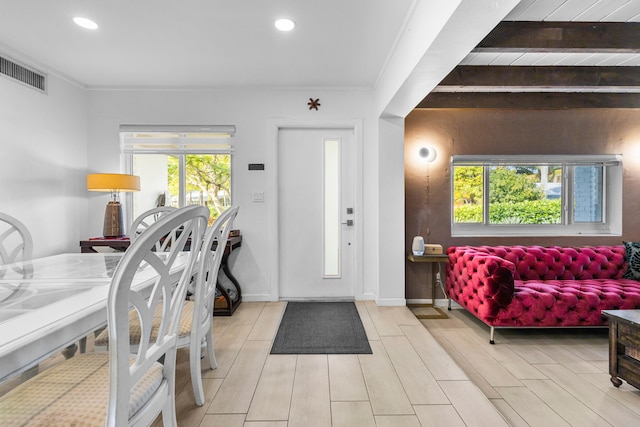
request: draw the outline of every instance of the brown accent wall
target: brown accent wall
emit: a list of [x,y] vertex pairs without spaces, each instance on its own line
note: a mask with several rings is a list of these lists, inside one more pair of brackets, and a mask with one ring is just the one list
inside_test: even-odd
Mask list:
[[[416,109],[405,119],[405,247],[409,254],[414,235],[423,235],[426,242],[442,244],[444,248],[461,245],[495,245],[502,244],[571,245],[620,244],[624,241],[640,241],[640,109],[576,109],[564,110],[502,109]],[[622,154],[624,171],[623,236],[595,237],[486,237],[464,238],[451,236],[450,156],[461,154]],[[426,284],[430,273],[429,264],[416,264],[406,261],[406,299],[431,299],[431,290]],[[417,154],[421,146],[434,146],[438,154],[434,163],[426,164]],[[444,298],[440,290],[435,297]]]

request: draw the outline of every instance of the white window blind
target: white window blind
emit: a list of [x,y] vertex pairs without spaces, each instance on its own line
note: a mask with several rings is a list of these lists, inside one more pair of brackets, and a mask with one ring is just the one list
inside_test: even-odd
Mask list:
[[622,156],[618,154],[605,154],[601,155],[496,155],[456,155],[452,156],[452,163],[456,165],[475,166],[525,165],[561,164],[570,165],[588,165],[611,166],[616,166],[622,164]]
[[140,153],[150,154],[157,153],[200,153],[204,154],[229,153],[233,151],[233,140],[236,130],[235,125],[120,125],[122,152],[127,154]]

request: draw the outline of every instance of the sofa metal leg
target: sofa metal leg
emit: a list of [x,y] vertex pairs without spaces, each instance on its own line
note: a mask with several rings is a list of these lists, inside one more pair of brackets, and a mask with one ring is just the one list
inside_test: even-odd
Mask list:
[[451,298],[448,298],[448,311],[451,311],[452,310],[451,305]]
[[494,337],[495,328],[493,327],[491,327],[490,332],[490,344],[495,344]]

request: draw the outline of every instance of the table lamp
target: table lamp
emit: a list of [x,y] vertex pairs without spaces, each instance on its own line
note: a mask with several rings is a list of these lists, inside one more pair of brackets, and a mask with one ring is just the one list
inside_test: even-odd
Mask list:
[[103,231],[104,238],[117,238],[125,236],[123,211],[119,199],[119,192],[123,191],[128,192],[140,190],[140,180],[139,176],[124,174],[87,174],[87,190],[92,191],[111,192],[112,200],[108,202],[105,211]]

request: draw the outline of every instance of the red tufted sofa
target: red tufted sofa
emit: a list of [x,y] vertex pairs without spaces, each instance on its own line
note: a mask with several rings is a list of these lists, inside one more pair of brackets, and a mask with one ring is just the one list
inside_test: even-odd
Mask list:
[[600,314],[603,309],[640,309],[640,281],[621,278],[627,269],[624,246],[615,246],[571,247],[511,246],[466,246],[450,247],[447,251],[449,262],[447,270],[446,286],[450,307],[452,299],[491,327],[490,343],[494,344],[494,327],[562,327],[607,326],[606,319]]

